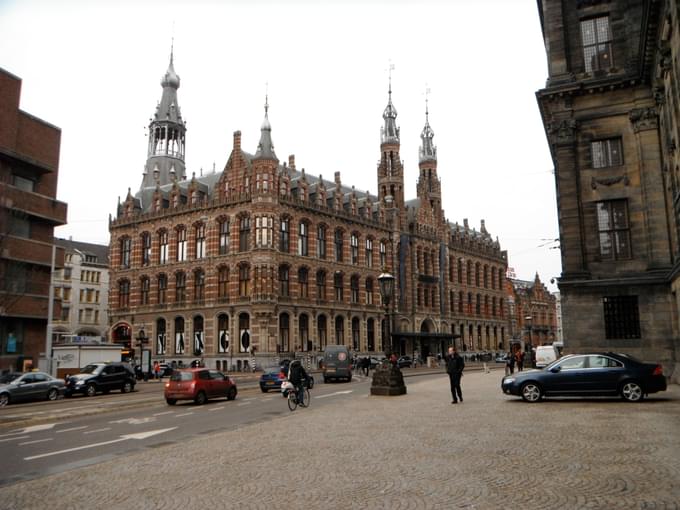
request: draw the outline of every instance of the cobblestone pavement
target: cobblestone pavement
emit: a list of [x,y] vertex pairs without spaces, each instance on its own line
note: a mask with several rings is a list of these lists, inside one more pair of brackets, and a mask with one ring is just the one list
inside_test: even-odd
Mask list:
[[176,444],[148,449],[96,465],[2,488],[0,492],[0,507],[9,509],[148,508],[338,509],[357,508],[414,509],[424,508],[529,509],[595,508],[600,509],[680,509],[680,387],[676,385],[640,404],[628,404],[617,399],[551,400],[532,405],[501,394],[499,387],[500,371],[468,373],[463,379],[464,404],[451,405],[447,377],[408,379],[408,395],[399,397],[358,397],[320,408],[301,409],[277,419]]

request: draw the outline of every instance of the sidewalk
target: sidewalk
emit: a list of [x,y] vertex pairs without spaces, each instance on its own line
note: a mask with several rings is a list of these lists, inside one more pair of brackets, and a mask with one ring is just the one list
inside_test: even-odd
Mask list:
[[432,379],[408,378],[408,395],[390,398],[361,395],[326,406],[297,410],[282,418],[155,448],[95,465],[0,489],[2,508],[18,509],[103,507],[109,509],[152,508],[326,509],[513,508],[521,509],[592,508],[612,509],[677,508],[680,500],[680,435],[676,432],[680,413],[680,387],[671,384],[669,391],[643,403],[631,405],[617,399],[548,401],[533,405],[500,394],[501,371],[467,373],[463,379],[464,404],[451,405],[447,375]]

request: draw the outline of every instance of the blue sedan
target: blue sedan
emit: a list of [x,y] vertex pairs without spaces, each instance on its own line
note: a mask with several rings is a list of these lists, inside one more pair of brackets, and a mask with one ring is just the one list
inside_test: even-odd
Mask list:
[[259,383],[262,392],[266,393],[270,390],[279,390],[280,392],[282,382],[286,379],[282,367],[275,366],[271,367],[265,368],[260,378]]
[[640,402],[645,395],[666,390],[667,384],[661,365],[645,363],[625,354],[607,352],[592,354],[574,354],[563,357],[541,370],[529,370],[506,376],[502,379],[501,389],[506,394],[520,396],[527,402],[538,402],[545,396],[614,396],[619,395],[625,400],[631,402]]

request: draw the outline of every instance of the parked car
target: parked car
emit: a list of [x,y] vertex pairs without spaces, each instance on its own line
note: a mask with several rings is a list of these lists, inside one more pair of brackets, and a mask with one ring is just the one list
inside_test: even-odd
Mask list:
[[398,358],[397,363],[398,367],[401,368],[410,368],[412,365],[413,361],[411,357],[409,356],[402,356]]
[[30,400],[55,400],[65,393],[65,384],[63,380],[55,378],[44,372],[27,372],[29,373],[20,374],[8,383],[0,385],[0,407],[3,407],[11,403]]
[[121,362],[98,362],[89,364],[80,370],[80,373],[69,376],[66,382],[66,396],[71,396],[76,393],[82,393],[88,396],[93,396],[100,392],[106,394],[113,390],[119,390],[123,393],[133,392],[136,382],[135,372],[129,364]]
[[380,357],[371,356],[370,359],[370,369],[375,369],[379,365],[386,359],[384,356]]
[[208,399],[213,398],[225,397],[229,400],[234,400],[237,395],[237,388],[235,383],[231,378],[219,371],[202,367],[185,369],[176,369],[171,376],[169,381],[165,384],[164,395],[168,405],[175,405],[178,400],[192,400],[199,405],[206,403]]
[[496,356],[495,361],[497,363],[507,363],[508,359],[508,357],[507,353],[503,354],[500,354]]
[[506,394],[521,396],[526,402],[538,402],[545,396],[611,396],[620,395],[625,401],[636,402],[641,401],[645,395],[666,390],[667,384],[661,365],[643,362],[624,354],[608,352],[609,353],[575,354],[564,356],[543,369],[520,372],[504,377],[501,385],[502,391]]
[[23,375],[23,372],[7,372],[0,375],[0,384],[6,384]]

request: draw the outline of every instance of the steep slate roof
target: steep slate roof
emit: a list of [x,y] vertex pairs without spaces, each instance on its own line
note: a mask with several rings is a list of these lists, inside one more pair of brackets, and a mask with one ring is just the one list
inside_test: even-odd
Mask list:
[[54,241],[56,245],[61,247],[68,251],[72,252],[77,251],[82,253],[85,255],[95,256],[97,260],[96,264],[100,264],[106,266],[109,264],[109,246],[75,241],[65,239],[55,238]]

